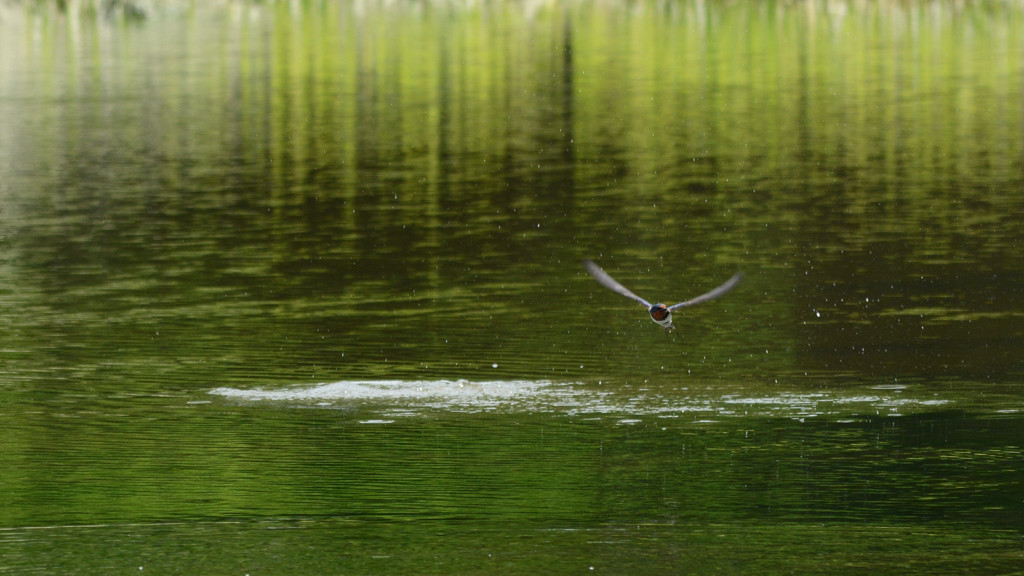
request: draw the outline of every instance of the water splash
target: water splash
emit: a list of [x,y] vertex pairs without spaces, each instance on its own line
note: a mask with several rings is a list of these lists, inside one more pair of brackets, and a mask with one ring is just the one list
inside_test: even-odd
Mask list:
[[531,401],[541,401],[574,396],[572,383],[557,383],[545,380],[507,380],[471,381],[461,380],[350,380],[269,390],[261,389],[218,388],[211,390],[211,394],[247,401],[259,401],[326,404],[359,403],[388,403],[395,408],[408,409],[414,407],[464,409],[484,409],[504,406],[515,407]]
[[546,380],[345,380],[337,382],[299,385],[275,389],[248,389],[223,387],[210,390],[210,394],[244,402],[264,402],[328,407],[351,406],[368,407],[388,418],[414,416],[428,410],[463,412],[484,412],[498,410],[571,415],[615,415],[626,417],[631,423],[638,417],[676,418],[687,414],[699,421],[714,422],[724,418],[753,416],[801,419],[826,416],[839,417],[888,415],[893,416],[947,405],[951,401],[933,396],[918,398],[903,388],[898,390],[842,391],[763,395],[660,393],[652,390],[617,392],[579,382],[558,382]]

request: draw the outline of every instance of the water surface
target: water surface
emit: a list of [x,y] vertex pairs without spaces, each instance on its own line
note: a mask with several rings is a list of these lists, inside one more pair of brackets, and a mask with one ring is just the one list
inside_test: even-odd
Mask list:
[[[1024,12],[1014,4],[716,3],[614,3],[136,5],[142,10],[9,4],[0,8],[0,375],[0,573],[56,573],[676,573],[1010,573],[1021,566],[1023,395],[1022,243]],[[720,300],[685,310],[667,335],[634,303],[600,287],[579,266],[588,257],[646,299],[673,303],[704,292],[742,269],[745,282]]]

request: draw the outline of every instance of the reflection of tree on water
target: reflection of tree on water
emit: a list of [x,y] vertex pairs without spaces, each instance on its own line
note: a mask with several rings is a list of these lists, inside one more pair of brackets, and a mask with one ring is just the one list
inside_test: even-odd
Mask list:
[[[672,359],[665,368],[713,370],[735,345],[701,335],[742,333],[746,355],[728,359],[754,370],[819,369],[858,373],[1005,372],[1020,358],[1016,247],[1022,237],[1014,193],[1020,188],[1019,85],[1004,71],[1020,69],[1020,53],[1001,40],[1019,33],[993,12],[959,20],[936,4],[917,11],[898,5],[871,5],[861,18],[783,9],[765,19],[740,6],[683,2],[660,12],[649,5],[448,7],[401,10],[384,5],[251,6],[253,18],[179,18],[171,12],[147,10],[146,26],[107,42],[90,27],[72,39],[55,27],[40,27],[43,46],[75,42],[65,65],[81,74],[28,74],[55,68],[44,52],[26,53],[23,44],[0,50],[7,85],[38,92],[49,112],[14,121],[1,145],[12,171],[2,190],[20,197],[3,211],[15,276],[53,310],[110,314],[156,298],[167,314],[183,314],[200,303],[227,317],[259,317],[285,306],[321,311],[334,333],[414,328],[448,342],[446,327],[472,325],[480,341],[501,342],[516,330],[559,331],[563,339],[544,343],[567,359],[599,350],[627,368],[643,364],[618,350],[615,337],[584,344],[569,335],[603,328],[579,302],[576,261],[598,255],[629,277],[645,276],[654,290],[687,293],[725,267],[748,270],[749,286],[712,317],[694,313],[690,358]],[[147,44],[144,34],[206,39],[222,53],[200,43]],[[900,34],[900,22],[928,17],[931,23],[912,38]],[[361,313],[397,301],[405,305],[386,314]],[[943,66],[919,66],[932,54],[942,54]]]

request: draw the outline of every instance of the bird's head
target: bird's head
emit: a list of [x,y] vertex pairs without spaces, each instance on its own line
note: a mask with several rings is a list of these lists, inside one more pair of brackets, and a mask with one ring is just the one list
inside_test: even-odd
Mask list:
[[650,314],[653,319],[657,321],[661,321],[665,319],[670,316],[670,312],[665,304],[659,303],[652,306],[650,310]]

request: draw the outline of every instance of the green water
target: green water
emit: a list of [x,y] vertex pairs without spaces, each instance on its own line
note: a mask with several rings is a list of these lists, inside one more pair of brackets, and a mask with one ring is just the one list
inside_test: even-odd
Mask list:
[[[1024,8],[1012,3],[579,2],[142,4],[136,13],[113,3],[6,3],[0,15],[0,574],[600,574],[707,574],[1020,573],[1024,567],[1024,260],[1024,51]],[[599,286],[579,265],[590,257],[643,298],[671,303],[703,293],[742,269],[746,280],[726,296],[676,314],[677,333],[665,334],[638,305]]]

